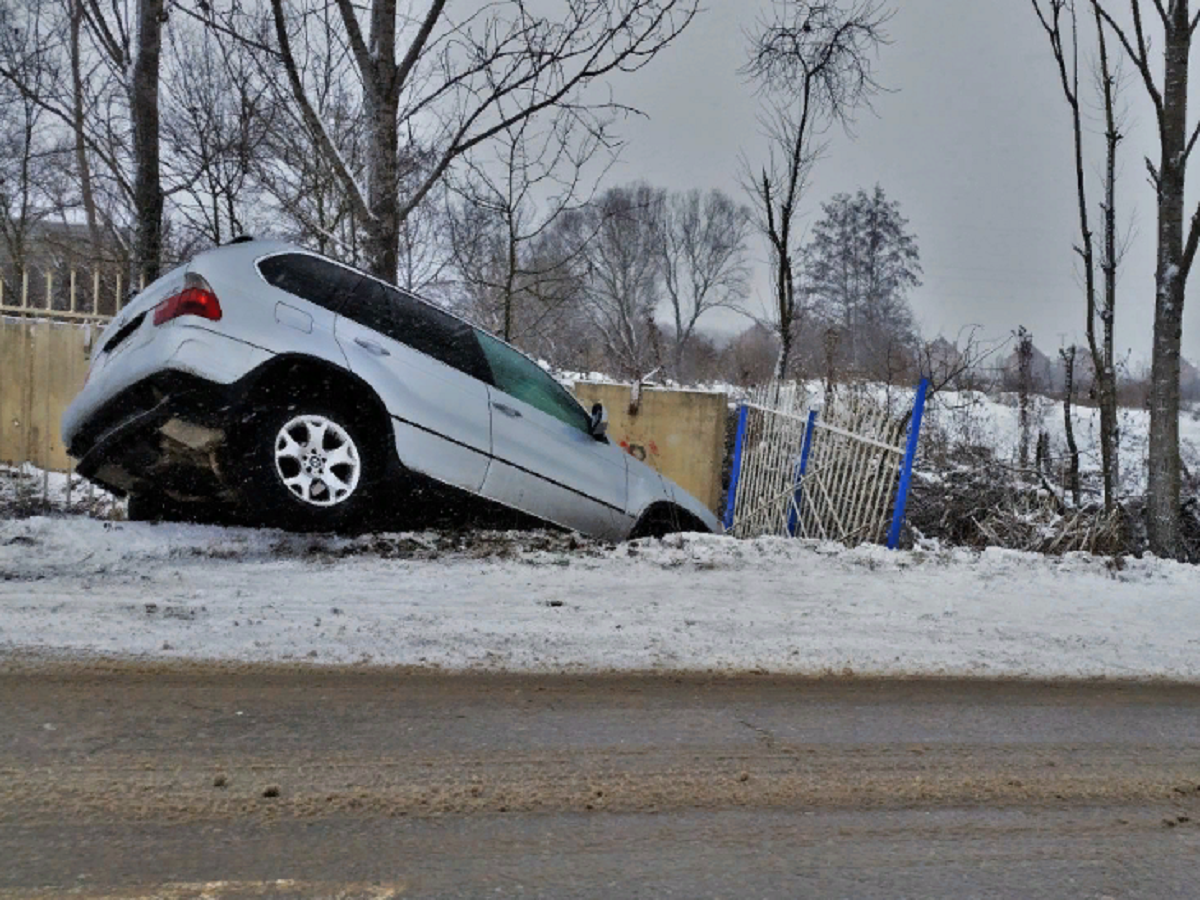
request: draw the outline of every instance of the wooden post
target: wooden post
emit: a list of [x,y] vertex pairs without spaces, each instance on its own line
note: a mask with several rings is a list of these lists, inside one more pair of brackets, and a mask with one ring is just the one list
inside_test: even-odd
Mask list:
[[[50,455],[52,444],[51,436],[52,432],[50,400],[50,387],[52,375],[51,342],[51,331],[53,327],[48,315],[45,322],[46,338],[42,348],[45,356],[45,381],[42,388],[44,418],[41,436],[42,449],[41,462],[43,474],[43,504],[48,506],[50,498],[49,478],[50,470]],[[48,312],[52,309],[53,285],[53,272],[48,270],[46,274],[46,308]]]
[[[25,344],[26,358],[25,362],[26,374],[22,388],[21,400],[22,456],[21,465],[23,471],[30,458],[31,452],[30,428],[32,416],[32,383],[35,372],[33,358],[33,339],[32,324],[28,317],[23,315],[21,325]],[[23,314],[28,308],[28,270],[22,271],[22,286],[21,307]]]
[[93,287],[92,310],[93,315],[98,315],[98,306],[100,290],[100,273],[98,268],[93,268]]

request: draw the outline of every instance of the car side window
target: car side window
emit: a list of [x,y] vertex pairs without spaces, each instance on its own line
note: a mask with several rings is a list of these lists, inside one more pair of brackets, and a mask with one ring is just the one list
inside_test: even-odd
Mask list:
[[263,259],[258,264],[259,270],[269,284],[337,313],[345,299],[353,290],[362,277],[359,273],[314,256],[298,253],[285,253]]
[[486,361],[472,334],[472,328],[464,322],[398,288],[386,285],[369,278],[363,278],[342,313],[362,325],[409,346],[471,376],[485,381],[489,380]]
[[570,393],[538,365],[507,345],[482,331],[476,329],[475,333],[491,371],[492,382],[499,390],[536,408],[585,433],[590,435],[590,421],[588,415]]

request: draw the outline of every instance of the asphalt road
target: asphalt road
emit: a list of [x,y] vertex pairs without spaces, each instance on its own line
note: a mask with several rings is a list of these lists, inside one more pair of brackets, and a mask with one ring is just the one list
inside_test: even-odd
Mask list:
[[766,677],[507,677],[294,669],[43,665],[10,661],[0,666],[0,898],[476,897],[1053,898],[1200,897],[1200,688],[1179,686],[785,680]]

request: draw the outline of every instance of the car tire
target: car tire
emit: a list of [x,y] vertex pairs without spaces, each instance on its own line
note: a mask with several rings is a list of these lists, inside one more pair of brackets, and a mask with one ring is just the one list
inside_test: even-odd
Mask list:
[[683,532],[693,532],[708,533],[709,529],[694,515],[673,505],[654,505],[640,517],[627,539],[634,540],[645,538],[662,538],[669,534]]
[[334,410],[324,403],[299,399],[284,401],[252,417],[241,457],[244,477],[240,479],[243,504],[253,520],[295,531],[323,531],[364,530],[375,517],[371,498],[384,474],[385,458],[363,426],[342,411]]

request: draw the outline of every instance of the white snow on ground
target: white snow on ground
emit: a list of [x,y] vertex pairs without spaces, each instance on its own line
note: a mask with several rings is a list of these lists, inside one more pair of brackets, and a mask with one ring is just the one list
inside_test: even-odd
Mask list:
[[555,534],[477,534],[456,549],[456,539],[432,533],[341,538],[299,536],[245,529],[100,521],[77,515],[0,520],[0,658],[16,654],[109,655],[141,658],[405,665],[491,671],[766,670],[774,673],[1144,678],[1200,679],[1200,568],[1154,559],[1113,562],[1084,555],[1051,558],[1005,551],[889,552],[872,546],[853,550],[774,538],[749,541],[695,535],[609,546]]

